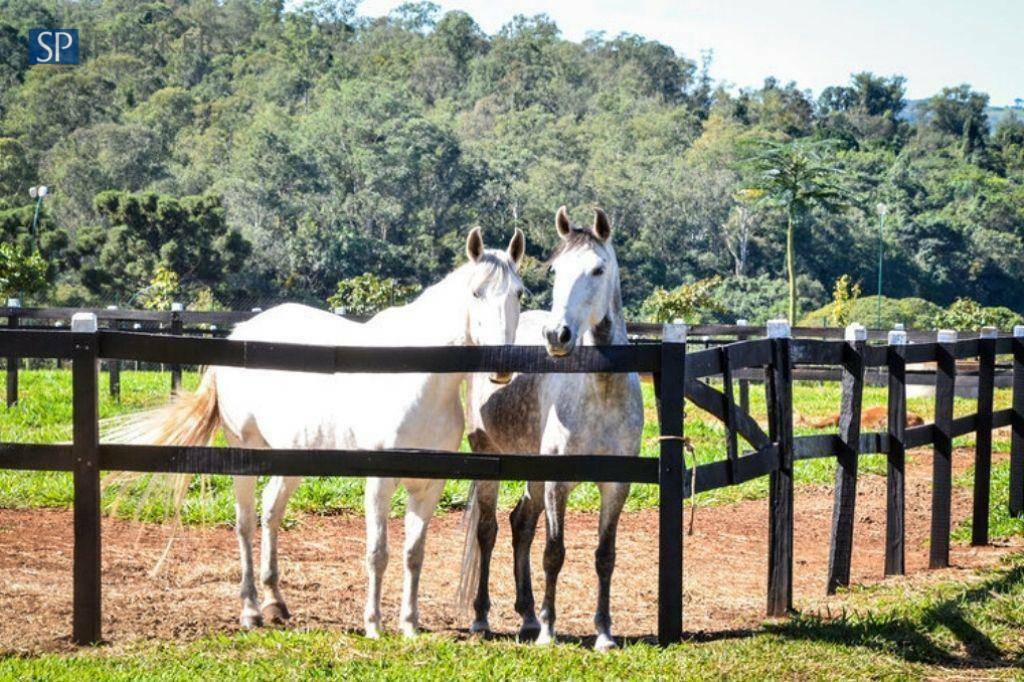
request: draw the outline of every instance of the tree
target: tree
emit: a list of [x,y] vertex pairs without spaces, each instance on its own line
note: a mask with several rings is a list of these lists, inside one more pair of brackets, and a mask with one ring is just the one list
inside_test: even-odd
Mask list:
[[326,300],[331,309],[343,309],[346,315],[357,317],[370,317],[387,308],[406,303],[420,291],[421,287],[417,284],[402,284],[392,278],[382,278],[372,273],[365,273],[358,276],[338,281],[335,293]]
[[5,298],[15,296],[29,296],[41,292],[46,286],[47,265],[38,252],[28,252],[15,245],[7,243],[0,243],[0,294]]
[[785,142],[764,138],[753,146],[748,161],[754,176],[749,189],[762,191],[763,195],[759,202],[762,206],[782,208],[786,217],[786,267],[789,286],[789,320],[796,320],[798,306],[796,280],[794,230],[797,218],[809,209],[817,207],[827,212],[836,212],[842,205],[842,194],[839,184],[841,171],[826,158],[834,148],[833,143],[799,139]]
[[832,325],[839,327],[845,327],[854,321],[854,311],[861,294],[861,287],[859,282],[851,283],[850,276],[845,274],[836,280],[833,292],[833,296],[829,318]]
[[715,293],[722,279],[718,277],[712,277],[687,284],[682,285],[670,291],[658,287],[644,302],[642,308],[642,314],[645,320],[664,323],[680,319],[692,324],[700,322],[702,313],[725,312]]

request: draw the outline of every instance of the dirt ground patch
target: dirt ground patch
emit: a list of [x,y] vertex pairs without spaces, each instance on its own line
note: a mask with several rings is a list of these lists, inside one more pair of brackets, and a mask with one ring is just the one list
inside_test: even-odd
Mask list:
[[[236,630],[239,605],[237,545],[229,527],[189,528],[179,535],[160,575],[148,575],[166,547],[166,527],[105,519],[103,526],[104,635],[117,645],[141,638],[194,638],[204,634]],[[71,614],[72,513],[65,510],[0,511],[0,652],[30,652],[68,648]],[[698,509],[694,535],[685,538],[685,628],[689,633],[755,627],[762,623],[766,597],[767,502],[763,500]],[[280,537],[282,586],[293,616],[289,627],[355,630],[361,627],[365,584],[363,568],[363,518],[352,515],[326,517],[307,515]],[[650,510],[624,515],[620,530],[612,609],[617,636],[649,636],[657,630],[657,513]],[[954,545],[950,570],[926,571],[930,500],[930,451],[918,451],[909,458],[907,501],[907,577],[889,580],[934,580],[992,564],[1007,551],[1024,548],[1024,539],[1016,538],[982,548]],[[824,598],[832,492],[828,485],[797,489],[795,513],[795,600],[798,610],[841,609],[844,597]],[[463,637],[469,620],[453,608],[463,536],[459,514],[442,514],[432,521],[421,590],[422,627]],[[590,636],[596,587],[593,560],[598,515],[570,512],[567,517],[567,559],[559,583],[559,633],[567,635]],[[874,583],[883,580],[885,478],[871,475],[859,479],[852,578],[855,583]],[[511,568],[510,534],[503,514],[493,563],[491,624],[498,633],[513,633],[518,628]],[[395,518],[390,523],[391,554],[384,594],[385,627],[394,628],[400,595],[402,520]],[[970,513],[970,489],[955,488],[953,503],[954,526]],[[535,590],[539,602],[544,578],[539,566],[544,536],[541,529],[534,547]],[[956,472],[969,467],[972,453],[962,449],[955,454]]]

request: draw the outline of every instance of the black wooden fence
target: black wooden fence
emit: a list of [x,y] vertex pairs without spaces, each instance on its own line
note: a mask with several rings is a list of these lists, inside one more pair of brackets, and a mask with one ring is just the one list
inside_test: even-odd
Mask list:
[[[973,542],[986,543],[992,429],[1012,426],[1010,509],[1015,515],[1024,512],[1024,327],[1015,330],[1016,337],[949,339],[906,345],[906,336],[894,335],[887,345],[868,345],[864,334],[851,340],[791,339],[787,323],[770,324],[768,337],[687,353],[685,326],[668,325],[660,343],[581,348],[566,358],[551,358],[541,347],[394,348],[322,347],[148,334],[97,328],[95,315],[77,317],[69,333],[45,329],[0,329],[0,356],[19,358],[71,358],[73,366],[74,435],[72,445],[36,445],[0,442],[0,468],[71,471],[74,479],[74,582],[73,641],[87,645],[101,640],[100,470],[253,475],[388,476],[493,480],[624,481],[659,485],[659,643],[668,644],[682,637],[683,500],[692,494],[770,476],[767,613],[782,616],[792,610],[794,461],[822,457],[836,458],[837,468],[828,582],[829,590],[848,584],[859,454],[882,453],[888,457],[886,574],[904,571],[904,454],[907,449],[933,444],[933,494],[931,516],[931,566],[948,566],[949,551],[952,441],[957,436],[977,432]],[[654,374],[661,434],[659,457],[492,455],[426,451],[297,451],[100,444],[98,418],[98,366],[101,359],[321,372],[641,372]],[[802,365],[840,366],[844,374],[839,434],[794,437],[792,405],[793,369]],[[725,458],[688,469],[683,456],[683,398],[723,420],[727,433]],[[906,429],[906,363],[936,362],[939,368],[934,423]],[[879,367],[889,368],[889,421],[885,433],[860,433],[859,411],[866,370]],[[768,414],[768,433],[733,399],[734,374],[750,367],[764,372]],[[979,358],[982,394],[975,414],[954,418],[952,397],[958,359]],[[995,356],[1013,356],[1013,407],[994,412],[992,397]],[[752,449],[741,454],[738,441],[741,437]],[[703,379],[721,378],[721,391]]]

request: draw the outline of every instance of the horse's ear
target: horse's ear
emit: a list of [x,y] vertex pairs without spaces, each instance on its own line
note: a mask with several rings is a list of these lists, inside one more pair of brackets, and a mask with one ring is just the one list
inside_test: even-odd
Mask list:
[[566,206],[563,205],[557,210],[555,222],[557,232],[562,239],[566,239],[570,234],[572,230]]
[[484,245],[480,227],[474,227],[470,232],[467,239],[466,248],[466,253],[469,259],[474,262],[478,261],[483,254],[484,250]]
[[595,208],[595,218],[593,230],[594,234],[602,241],[608,241],[612,231],[610,223],[607,216],[603,210],[599,208]]
[[517,266],[521,263],[525,250],[525,237],[523,231],[517,227],[513,236],[508,245],[508,252],[510,257]]

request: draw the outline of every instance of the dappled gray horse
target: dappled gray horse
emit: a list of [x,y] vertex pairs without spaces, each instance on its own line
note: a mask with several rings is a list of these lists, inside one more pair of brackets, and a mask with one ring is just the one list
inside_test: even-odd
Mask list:
[[[638,374],[590,374],[518,374],[506,386],[498,386],[475,374],[469,382],[469,443],[475,452],[508,453],[639,455],[644,416]],[[592,230],[572,226],[564,206],[556,214],[556,229],[562,240],[550,260],[554,275],[552,312],[532,311],[521,315],[515,341],[517,345],[538,345],[543,341],[552,356],[570,354],[577,345],[627,344],[628,339],[622,310],[618,264],[611,242],[611,227],[605,214],[598,208]],[[555,640],[555,602],[557,578],[564,561],[564,517],[567,497],[576,484],[560,482],[532,482],[511,514],[517,611],[523,619],[519,638],[537,637],[538,644]],[[489,630],[489,564],[497,530],[496,509],[498,482],[486,481],[477,483],[467,526],[467,551],[463,566],[463,593],[467,595],[475,589],[473,632]],[[595,649],[614,647],[609,604],[617,525],[629,488],[629,483],[600,483],[601,505],[598,545],[595,557],[598,586],[595,624],[597,635]],[[547,540],[544,555],[545,593],[538,623],[532,589],[529,554],[539,516],[546,508]]]

